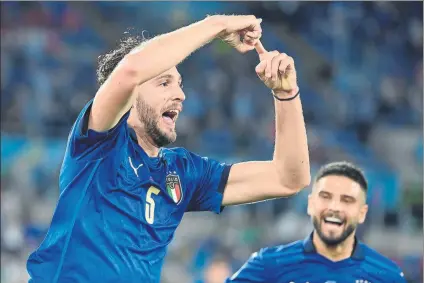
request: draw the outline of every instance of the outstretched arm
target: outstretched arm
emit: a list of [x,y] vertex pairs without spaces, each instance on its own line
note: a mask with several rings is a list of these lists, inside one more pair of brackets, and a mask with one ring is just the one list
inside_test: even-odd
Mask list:
[[[130,109],[132,102],[132,94],[136,86],[149,80],[180,63],[193,52],[218,36],[225,40],[230,41],[235,48],[241,52],[245,52],[254,48],[251,44],[240,41],[239,32],[247,33],[254,37],[259,33],[261,20],[257,19],[253,16],[211,16],[201,21],[174,31],[154,38],[142,44],[124,57],[98,91],[94,100],[89,119],[89,128],[98,131],[105,131],[110,129],[115,126],[123,115]],[[231,38],[230,35],[236,35]]]
[[[310,184],[310,170],[308,149],[306,132],[300,97],[297,95],[299,91],[293,58],[277,51],[267,52],[259,40],[256,47],[261,63],[255,68],[259,78],[271,89],[274,96],[276,119],[276,139],[273,160],[262,162],[254,161],[234,164],[231,169],[223,197],[223,206],[261,201],[268,199],[291,196]],[[291,99],[282,101],[278,99]]]

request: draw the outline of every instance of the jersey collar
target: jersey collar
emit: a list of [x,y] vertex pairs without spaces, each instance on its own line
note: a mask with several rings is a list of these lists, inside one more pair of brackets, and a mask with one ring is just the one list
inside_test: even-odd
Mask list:
[[[355,236],[355,245],[352,253],[351,258],[357,260],[363,260],[365,257],[361,242]],[[312,232],[308,237],[304,239],[303,244],[304,252],[307,253],[315,253],[317,252],[312,240],[313,236]]]

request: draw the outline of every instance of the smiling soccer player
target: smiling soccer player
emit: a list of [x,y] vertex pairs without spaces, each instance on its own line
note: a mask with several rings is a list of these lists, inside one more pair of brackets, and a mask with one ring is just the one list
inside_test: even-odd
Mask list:
[[358,240],[355,235],[357,226],[365,221],[368,208],[366,202],[367,182],[361,170],[352,164],[345,162],[335,162],[322,167],[316,175],[314,185],[308,201],[308,213],[312,219],[314,230],[312,234],[304,240],[285,245],[262,249],[251,257],[226,283],[256,282],[269,283],[356,283],[360,282],[377,283],[407,283],[399,267],[389,259],[381,255]]

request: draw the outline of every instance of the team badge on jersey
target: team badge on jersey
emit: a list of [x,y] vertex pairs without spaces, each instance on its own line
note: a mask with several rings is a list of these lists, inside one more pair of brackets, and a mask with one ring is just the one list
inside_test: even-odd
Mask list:
[[166,177],[166,188],[169,195],[173,200],[176,204],[179,204],[181,202],[182,198],[182,192],[180,180],[179,176],[175,174],[168,174]]

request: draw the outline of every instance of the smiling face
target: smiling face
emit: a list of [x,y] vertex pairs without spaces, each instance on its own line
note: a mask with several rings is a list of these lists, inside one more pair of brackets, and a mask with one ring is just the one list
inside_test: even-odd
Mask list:
[[175,142],[177,136],[175,126],[179,114],[183,108],[182,104],[185,99],[184,93],[182,90],[182,78],[175,67],[138,86],[135,90],[136,96],[131,115],[137,116],[131,123],[135,130],[142,136],[146,136],[152,143],[158,147],[166,146],[171,143]]
[[362,224],[365,220],[368,207],[365,203],[366,199],[365,192],[358,183],[347,177],[338,175],[327,175],[315,182],[312,192],[309,196],[308,203],[308,214],[311,216],[316,233],[321,240],[329,247],[339,245],[355,232],[358,224]]

